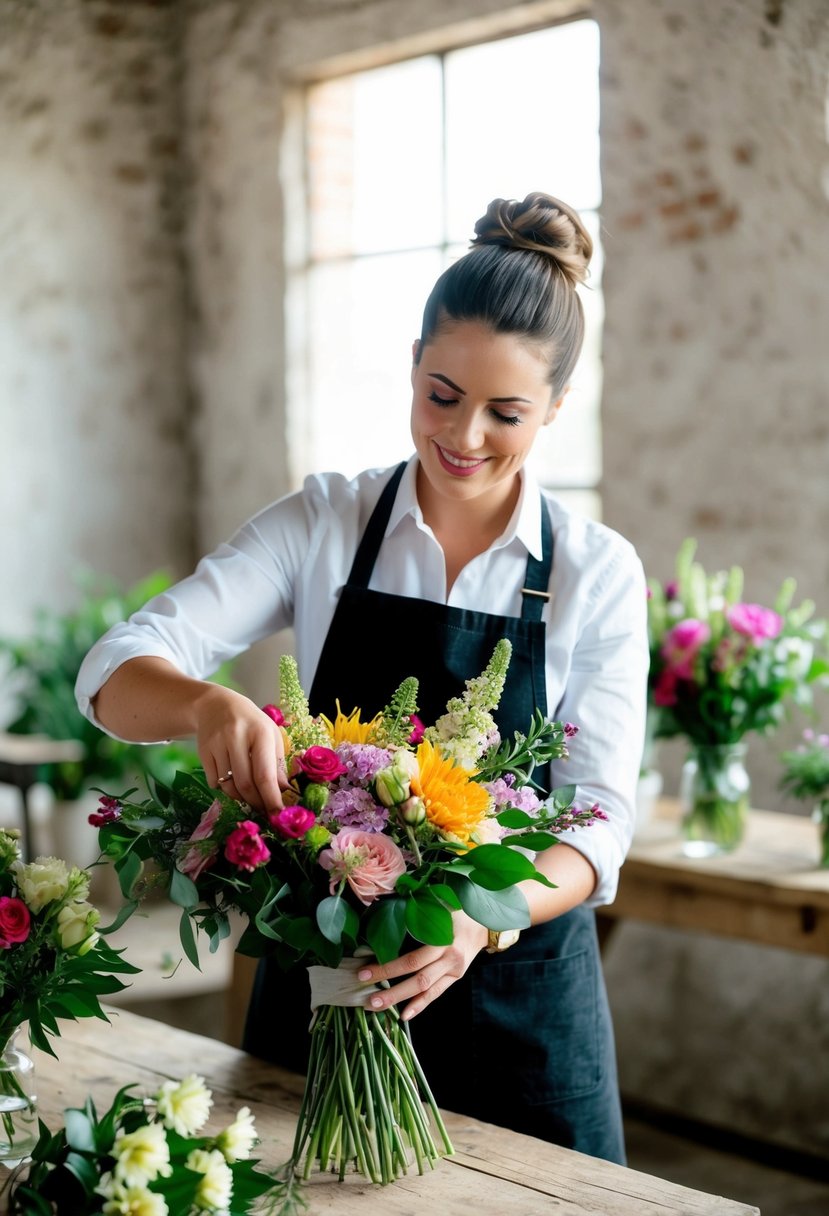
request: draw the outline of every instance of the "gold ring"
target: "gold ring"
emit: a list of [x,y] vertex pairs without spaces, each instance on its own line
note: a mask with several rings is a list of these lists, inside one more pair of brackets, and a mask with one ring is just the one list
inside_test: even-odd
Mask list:
[[221,784],[231,779],[233,775],[232,770],[228,770],[225,776],[218,778],[218,782]]

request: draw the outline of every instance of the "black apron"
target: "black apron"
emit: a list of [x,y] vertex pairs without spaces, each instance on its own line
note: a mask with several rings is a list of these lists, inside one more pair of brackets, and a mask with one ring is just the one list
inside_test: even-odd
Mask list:
[[[412,1039],[437,1102],[446,1108],[622,1164],[625,1159],[612,1027],[602,973],[593,911],[581,906],[553,920],[523,931],[518,943],[502,954],[480,954],[465,974],[410,1023]],[[527,729],[536,706],[546,714],[545,625],[541,618],[552,566],[552,530],[546,505],[542,504],[542,559],[528,558],[521,617],[515,619],[367,589],[405,466],[401,464],[391,476],[368,523],[332,620],[309,697],[311,711],[333,717],[337,697],[346,712],[359,704],[366,719],[383,708],[403,677],[418,676],[420,715],[427,724],[435,721],[469,678],[482,672],[499,638],[508,637],[514,647],[504,691],[495,717],[503,737]],[[243,1042],[245,1050],[297,1072],[308,1069],[309,988],[304,966],[286,974],[270,959],[258,966]],[[374,661],[366,662],[366,644],[371,642]],[[392,644],[378,651],[390,634]]]

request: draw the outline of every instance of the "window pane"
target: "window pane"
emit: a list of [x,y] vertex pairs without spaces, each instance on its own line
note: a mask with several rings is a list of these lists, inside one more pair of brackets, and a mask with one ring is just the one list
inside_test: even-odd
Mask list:
[[537,189],[553,194],[579,209],[596,209],[600,202],[599,150],[598,25],[592,20],[581,20],[546,30],[454,52],[446,57],[447,173],[449,240],[462,241],[473,236],[473,224],[494,197],[519,198]]
[[[368,467],[384,466],[409,456],[413,448],[409,430],[411,349],[413,340],[419,336],[423,305],[434,281],[442,269],[438,251],[422,251],[313,267],[309,273],[310,331],[309,401],[293,408],[294,419],[309,429],[312,470],[336,470],[351,476]],[[296,470],[301,477],[308,469]]]
[[325,83],[308,90],[308,155],[311,208],[311,258],[367,253],[438,244],[442,241],[442,97],[440,61],[434,57],[425,57]]

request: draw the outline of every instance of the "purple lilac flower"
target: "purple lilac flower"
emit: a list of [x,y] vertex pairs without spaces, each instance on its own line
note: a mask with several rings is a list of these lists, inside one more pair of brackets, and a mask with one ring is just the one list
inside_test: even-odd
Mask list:
[[391,764],[392,758],[388,750],[368,744],[356,744],[346,743],[340,745],[336,750],[337,755],[347,770],[346,776],[340,780],[343,788],[358,785],[367,786],[377,772]]
[[336,831],[341,827],[352,827],[368,832],[382,832],[388,821],[388,809],[376,803],[368,791],[359,787],[347,787],[332,791],[324,812],[325,823]]
[[511,806],[529,813],[535,812],[541,804],[538,798],[530,787],[524,787],[517,790],[513,788],[514,778],[511,773],[507,775],[513,779],[499,778],[491,782],[485,783],[485,787],[492,796],[498,812],[506,806]]

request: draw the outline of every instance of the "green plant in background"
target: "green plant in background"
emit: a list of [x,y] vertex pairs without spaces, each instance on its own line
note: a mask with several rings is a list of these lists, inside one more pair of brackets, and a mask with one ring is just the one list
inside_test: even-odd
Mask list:
[[813,805],[812,818],[818,825],[821,842],[820,865],[829,868],[829,733],[817,733],[811,729],[805,729],[798,747],[782,752],[781,760],[783,770],[780,783],[781,789],[799,800],[811,801]]
[[[124,590],[114,579],[87,571],[76,578],[82,601],[74,611],[64,612],[42,607],[35,612],[31,634],[20,640],[0,639],[0,659],[8,663],[15,718],[3,728],[11,733],[42,735],[55,740],[78,740],[84,747],[84,759],[44,766],[43,780],[60,800],[73,800],[94,784],[151,775],[165,783],[177,770],[198,768],[199,760],[192,746],[177,742],[146,746],[121,742],[106,735],[81,714],[76,705],[74,687],[80,665],[90,648],[108,629],[141,608],[147,600],[168,588],[173,580],[165,573],[157,571]],[[227,683],[226,672],[215,678]]]

